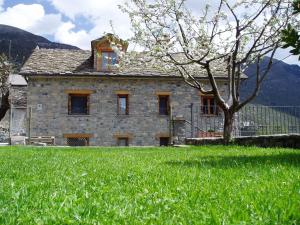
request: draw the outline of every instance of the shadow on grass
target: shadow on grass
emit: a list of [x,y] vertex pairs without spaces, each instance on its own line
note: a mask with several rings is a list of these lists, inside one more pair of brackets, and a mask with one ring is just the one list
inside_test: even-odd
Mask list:
[[229,156],[209,156],[199,157],[198,159],[178,160],[167,161],[166,164],[173,166],[196,167],[206,167],[221,168],[225,168],[244,167],[242,166],[250,167],[268,165],[286,165],[291,166],[300,167],[300,154],[294,153],[284,153],[282,154],[272,155],[250,156],[252,155]]

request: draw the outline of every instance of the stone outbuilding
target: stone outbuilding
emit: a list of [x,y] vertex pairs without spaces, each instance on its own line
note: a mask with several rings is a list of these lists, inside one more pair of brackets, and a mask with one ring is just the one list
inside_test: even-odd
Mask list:
[[5,117],[1,120],[0,125],[0,142],[9,142],[10,136],[26,136],[26,125],[27,91],[27,82],[24,77],[18,74],[10,74],[8,79],[9,85],[9,95],[10,109],[6,113]]

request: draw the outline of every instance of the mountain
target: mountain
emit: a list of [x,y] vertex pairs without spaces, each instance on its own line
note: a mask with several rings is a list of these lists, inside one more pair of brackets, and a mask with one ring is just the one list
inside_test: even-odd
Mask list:
[[[300,67],[296,65],[290,65],[275,59],[273,65],[266,79],[262,85],[259,94],[252,103],[273,106],[300,106]],[[77,47],[69,45],[56,43],[50,41],[45,38],[17,28],[0,24],[0,53],[5,53],[8,57],[10,42],[11,44],[11,60],[17,63],[17,67],[20,67],[26,60],[37,46],[43,48],[58,49],[78,49]],[[255,75],[256,65],[252,64],[246,69],[245,73],[249,78],[243,84],[241,93],[241,97],[244,98],[251,93],[255,86]],[[265,68],[267,64],[267,59],[262,61],[260,67]]]
[[[278,60],[274,59],[273,65],[269,73],[264,81],[261,86],[259,94],[251,103],[271,106],[300,106],[300,67],[296,65],[290,65]],[[245,70],[245,74],[249,77],[242,86],[241,91],[241,97],[242,99],[249,95],[255,87],[255,83],[256,79],[255,75],[256,73],[256,64],[252,64]],[[266,68],[268,62],[267,58],[260,63],[260,68]]]
[[3,53],[9,56],[9,46],[11,46],[11,49],[10,53],[11,55],[10,59],[14,62],[20,67],[26,60],[31,54],[34,49],[38,46],[42,48],[57,49],[80,49],[76,47],[69,45],[52,42],[45,38],[31,33],[15,27],[0,24],[0,53]]

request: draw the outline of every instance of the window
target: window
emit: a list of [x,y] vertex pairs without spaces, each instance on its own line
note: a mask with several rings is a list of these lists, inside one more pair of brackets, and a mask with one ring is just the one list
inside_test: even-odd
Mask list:
[[129,141],[128,137],[119,137],[118,140],[118,146],[128,146],[129,145]]
[[160,146],[168,146],[169,144],[169,137],[160,137],[159,141],[160,139]]
[[113,65],[117,64],[118,60],[117,59],[117,54],[114,52],[110,51],[108,52],[102,52],[101,69],[102,70],[111,70]]
[[128,115],[129,113],[129,109],[128,105],[129,101],[128,94],[118,94],[118,114],[121,115]]
[[218,115],[218,108],[215,98],[212,96],[202,96],[202,105],[201,110],[203,114],[210,115]]
[[87,137],[83,137],[81,138],[67,138],[67,145],[70,146],[89,146],[89,138]]
[[66,145],[71,146],[89,146],[89,144],[90,138],[94,135],[90,134],[65,134],[63,135],[66,140]]
[[88,115],[89,113],[89,94],[69,94],[68,109],[68,114],[71,115]]
[[169,115],[169,95],[160,95],[158,96],[159,100],[159,114],[162,115]]
[[129,142],[132,140],[133,136],[131,133],[117,133],[113,135],[116,140],[116,145],[119,146],[129,146]]

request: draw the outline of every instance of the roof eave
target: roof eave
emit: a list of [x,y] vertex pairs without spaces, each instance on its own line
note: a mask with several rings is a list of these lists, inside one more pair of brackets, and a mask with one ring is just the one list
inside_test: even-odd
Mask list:
[[[180,76],[160,75],[150,75],[130,74],[112,74],[114,75],[106,74],[101,74],[81,73],[71,73],[73,74],[67,73],[64,74],[60,73],[36,73],[20,72],[19,74],[23,75],[27,77],[53,77],[57,78],[62,77],[60,78],[71,77],[80,77],[84,78],[86,77],[97,78],[95,77],[104,78],[140,78],[138,79],[147,78],[159,78],[178,79],[182,79],[182,77]],[[221,80],[227,81],[227,77],[224,77],[218,76],[214,79]],[[208,80],[208,77],[196,77],[196,79],[203,80]],[[241,77],[242,80],[246,80],[248,78],[246,77]]]

